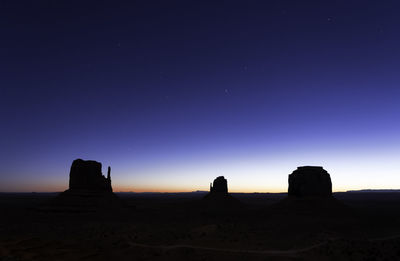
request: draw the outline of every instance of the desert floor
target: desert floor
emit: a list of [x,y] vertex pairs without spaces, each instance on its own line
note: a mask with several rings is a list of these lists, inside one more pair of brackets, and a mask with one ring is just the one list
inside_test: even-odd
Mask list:
[[205,194],[198,192],[170,194],[160,193],[117,193],[121,206],[107,205],[93,208],[68,206],[54,206],[55,193],[0,193],[0,260],[199,260],[400,260],[400,193],[358,193],[334,193],[335,200],[307,199],[293,200],[287,199],[285,194],[256,193],[252,194],[231,194],[238,201],[228,202],[211,202],[202,200]]

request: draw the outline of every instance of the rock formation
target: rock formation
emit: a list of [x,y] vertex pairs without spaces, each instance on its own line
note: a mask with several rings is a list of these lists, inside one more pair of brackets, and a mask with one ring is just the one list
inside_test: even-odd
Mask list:
[[78,190],[101,191],[105,191],[112,192],[111,181],[111,169],[112,168],[108,167],[108,173],[106,179],[102,174],[102,164],[98,162],[90,160],[85,161],[81,159],[77,159],[73,161],[71,166],[69,178],[69,190]]
[[73,162],[70,169],[69,180],[69,189],[61,193],[51,202],[48,211],[67,212],[72,212],[81,213],[88,212],[109,211],[110,208],[114,209],[122,207],[122,204],[118,197],[112,192],[111,179],[111,168],[108,166],[107,178],[102,175],[102,165],[99,161],[76,159]]
[[225,176],[219,176],[214,180],[212,184],[210,184],[210,193],[222,193],[226,194],[228,193],[227,180],[223,177]]
[[302,166],[304,167],[299,167],[291,174],[290,174],[288,179],[289,185],[288,192],[288,196],[303,197],[311,196],[314,197],[332,197],[332,185],[330,176],[326,170],[321,167],[311,166]]
[[204,207],[209,210],[216,211],[225,211],[231,209],[235,209],[242,206],[241,202],[235,198],[231,196],[228,192],[227,180],[222,176],[218,176],[210,185],[210,192],[206,195],[205,195],[203,199]]

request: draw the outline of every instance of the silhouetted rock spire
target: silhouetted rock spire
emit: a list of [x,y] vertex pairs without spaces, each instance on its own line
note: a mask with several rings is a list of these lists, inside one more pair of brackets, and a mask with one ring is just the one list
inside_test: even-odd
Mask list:
[[241,204],[238,200],[231,196],[228,192],[227,179],[224,178],[224,176],[219,176],[212,182],[214,183],[210,183],[210,192],[206,195],[205,195],[203,199],[205,203],[206,201],[207,206],[212,208],[213,209],[218,210],[225,209],[225,210],[228,208],[241,206]]
[[330,176],[327,171],[322,168],[324,167],[308,166],[304,166],[302,167],[298,167],[293,173],[289,175],[288,182],[289,182],[288,195],[291,196],[301,197],[308,196],[329,197],[332,196],[332,185]]
[[109,211],[110,208],[118,208],[122,206],[122,204],[117,196],[112,192],[111,179],[111,168],[108,166],[107,178],[102,175],[102,164],[98,161],[77,159],[72,162],[69,177],[69,189],[59,194],[51,204],[55,211],[64,211],[68,212],[71,211],[78,212]]
[[86,161],[81,159],[75,159],[72,164],[70,171],[69,190],[79,190],[102,191],[107,191],[112,192],[111,181],[111,169],[112,168],[108,167],[108,171],[107,178],[103,176],[101,171],[102,167],[101,163],[91,160]]
[[228,193],[227,180],[223,177],[225,176],[218,176],[214,181],[212,185],[210,183],[210,193],[222,193],[226,194]]

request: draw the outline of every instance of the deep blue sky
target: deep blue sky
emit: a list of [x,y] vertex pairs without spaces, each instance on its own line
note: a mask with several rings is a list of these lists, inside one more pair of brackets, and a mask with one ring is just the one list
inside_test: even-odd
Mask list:
[[334,190],[366,188],[400,188],[400,87],[400,21],[398,1],[278,1],[133,1],[129,4],[112,1],[1,1],[0,6],[0,191],[59,191],[67,188],[70,163],[76,158],[93,159],[112,166],[114,191],[188,191],[208,188],[209,182],[219,174],[227,177],[231,191],[286,191],[287,177],[298,165],[323,165],[332,176]]

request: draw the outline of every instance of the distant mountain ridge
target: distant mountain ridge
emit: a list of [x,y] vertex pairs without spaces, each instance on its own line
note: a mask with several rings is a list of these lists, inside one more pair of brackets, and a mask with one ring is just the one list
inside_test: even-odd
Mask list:
[[349,190],[345,192],[350,193],[386,193],[390,192],[391,193],[396,192],[400,192],[400,189],[364,189],[360,190]]

